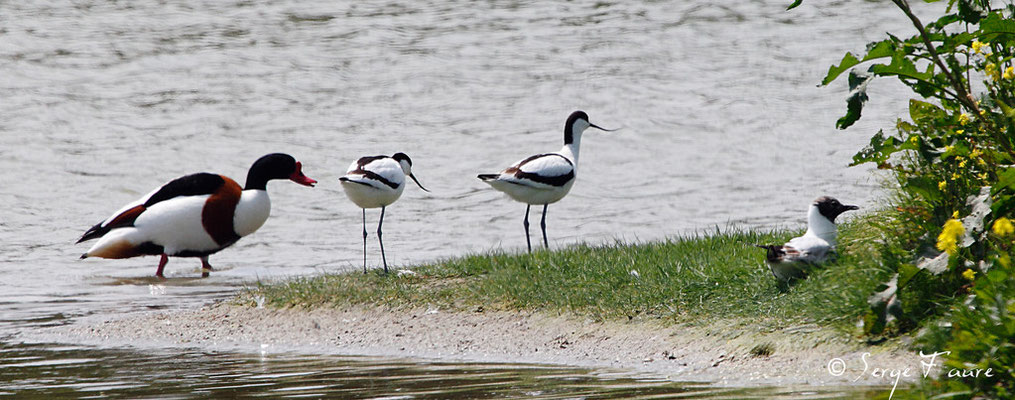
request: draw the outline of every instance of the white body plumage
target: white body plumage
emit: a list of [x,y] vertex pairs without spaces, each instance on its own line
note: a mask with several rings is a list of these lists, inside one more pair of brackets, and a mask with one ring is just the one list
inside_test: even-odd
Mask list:
[[364,157],[352,163],[344,176],[340,180],[347,197],[360,208],[378,208],[388,206],[399,199],[405,187],[405,179],[409,169],[408,165],[402,167],[404,162],[400,162],[390,157]]

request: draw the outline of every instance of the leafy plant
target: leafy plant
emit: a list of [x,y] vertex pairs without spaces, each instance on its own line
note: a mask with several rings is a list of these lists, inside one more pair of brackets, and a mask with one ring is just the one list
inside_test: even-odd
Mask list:
[[[930,325],[922,343],[929,348],[940,345],[950,352],[945,362],[954,368],[993,366],[1004,371],[1001,380],[952,376],[937,384],[941,390],[1012,396],[1015,325],[1011,300],[1015,295],[1014,271],[1011,264],[1012,230],[1010,217],[1015,209],[1015,102],[1015,4],[995,9],[989,0],[950,0],[938,20],[925,24],[913,12],[907,0],[892,0],[892,4],[908,17],[918,33],[907,39],[888,34],[886,39],[868,44],[863,55],[845,54],[837,65],[831,65],[821,85],[829,85],[848,71],[847,113],[835,123],[838,128],[846,129],[858,120],[868,98],[866,88],[876,78],[895,78],[907,86],[918,96],[908,103],[908,120],[898,120],[893,133],[877,132],[853,158],[853,165],[871,163],[890,172],[898,183],[891,236],[887,236],[882,263],[897,273],[870,298],[871,311],[865,319],[865,333],[873,335],[909,330],[922,325]],[[789,9],[799,6],[803,0],[795,0]],[[943,317],[944,323],[926,324]]]

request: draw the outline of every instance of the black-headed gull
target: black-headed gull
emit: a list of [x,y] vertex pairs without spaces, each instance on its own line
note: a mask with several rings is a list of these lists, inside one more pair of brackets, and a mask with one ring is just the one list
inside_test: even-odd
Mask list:
[[809,207],[808,214],[808,228],[804,235],[794,238],[782,245],[755,245],[767,250],[766,260],[774,277],[782,284],[796,278],[804,277],[806,266],[824,262],[833,251],[836,245],[837,229],[835,222],[836,217],[844,212],[859,209],[854,205],[844,205],[834,198],[827,196],[818,197]]

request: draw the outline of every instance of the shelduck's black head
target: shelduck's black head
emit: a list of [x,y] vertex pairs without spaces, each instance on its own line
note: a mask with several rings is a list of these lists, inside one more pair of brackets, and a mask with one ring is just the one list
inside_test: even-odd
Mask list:
[[429,192],[429,191],[421,185],[417,179],[413,174],[411,170],[412,164],[412,160],[404,153],[400,152],[393,155],[392,158],[399,163],[402,168],[403,172],[407,175],[424,191]]
[[303,174],[302,169],[302,164],[290,155],[281,153],[272,153],[264,156],[258,159],[249,169],[246,182],[245,189],[253,189],[266,190],[266,185],[269,180],[278,179],[288,179],[299,184],[313,187],[317,182]]
[[859,207],[854,205],[844,205],[834,198],[829,196],[822,196],[814,200],[813,205],[817,207],[819,212],[830,221],[834,223],[837,216],[847,211],[860,209]]
[[590,122],[588,116],[585,112],[578,110],[580,111],[574,111],[568,118],[565,124],[564,130],[565,140],[565,144],[572,144],[574,141],[574,137],[576,134],[580,135],[585,130],[590,127],[605,131],[613,131],[611,130],[602,128]]

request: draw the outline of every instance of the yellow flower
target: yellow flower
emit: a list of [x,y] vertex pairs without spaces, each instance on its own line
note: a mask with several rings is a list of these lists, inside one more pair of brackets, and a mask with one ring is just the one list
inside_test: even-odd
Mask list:
[[996,64],[992,63],[988,63],[985,67],[985,74],[989,77],[994,80],[1000,80],[1001,76],[1000,72],[998,69]]
[[970,118],[968,114],[963,113],[961,114],[960,114],[958,118],[961,125],[965,125],[969,123],[970,122]]
[[944,251],[953,256],[958,252],[958,240],[965,232],[964,228],[961,222],[956,219],[949,219],[944,225],[941,233],[938,237],[936,246],[938,250]]
[[1007,80],[1015,79],[1015,67],[1009,66],[1005,71],[1003,75],[1004,79],[1009,79]]
[[976,272],[975,270],[971,269],[966,269],[962,274],[963,277],[968,280],[971,281],[975,280]]
[[967,160],[963,158],[960,158],[959,167],[960,168],[965,168],[966,164],[967,164]]
[[959,217],[959,210],[958,212],[957,210],[953,212],[952,217],[954,219],[958,219]]
[[983,48],[987,46],[987,45],[981,42],[974,40],[972,44],[971,45],[972,50],[976,53],[981,53]]
[[914,145],[917,145],[919,142],[919,137],[914,135],[909,138],[909,142]]
[[1010,235],[1015,232],[1015,225],[1013,225],[1012,221],[1005,217],[1001,217],[994,222],[992,229],[995,234],[999,236],[1006,236]]
[[956,130],[956,134],[960,134],[958,135],[964,134],[965,131],[961,129],[960,130]]
[[978,149],[973,149],[970,154],[970,158],[977,158],[981,156],[982,154],[982,152]]
[[960,179],[961,176],[957,173],[953,173],[951,177],[952,180],[956,180]]
[[[979,174],[978,177],[981,181],[987,181],[988,179],[988,174],[984,172],[984,173]],[[982,164],[982,160],[980,160],[981,162]]]
[[939,182],[938,185],[939,190],[943,191],[946,190],[947,186],[947,182],[944,180],[943,180]]

